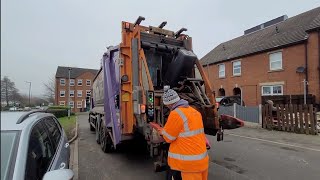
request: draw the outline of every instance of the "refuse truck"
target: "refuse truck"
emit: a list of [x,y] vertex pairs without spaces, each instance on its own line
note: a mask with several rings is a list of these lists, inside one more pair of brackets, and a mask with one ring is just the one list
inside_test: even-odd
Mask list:
[[178,93],[180,97],[188,101],[190,105],[199,111],[202,115],[205,134],[215,136],[217,136],[218,141],[223,140],[223,129],[231,129],[243,126],[241,122],[231,117],[223,119],[218,115],[215,100],[214,92],[201,64],[192,49],[192,38],[185,33],[188,29],[182,28],[175,32],[164,28],[167,22],[163,22],[158,26],[144,26],[140,24],[146,19],[140,16],[134,23],[126,22],[122,22],[121,34],[122,38],[121,43],[117,45],[108,47],[101,60],[101,67],[93,82],[90,111],[88,120],[91,131],[95,131],[96,141],[101,144],[101,148],[104,152],[109,153],[115,151],[121,142],[132,140],[137,134],[142,135],[147,143],[147,147],[151,157],[155,157],[154,167],[155,171],[161,171],[166,165],[166,160],[168,149],[168,145],[159,138],[155,130],[150,126],[150,122],[164,126],[170,112],[163,104],[162,100],[162,96],[165,86],[172,88]]

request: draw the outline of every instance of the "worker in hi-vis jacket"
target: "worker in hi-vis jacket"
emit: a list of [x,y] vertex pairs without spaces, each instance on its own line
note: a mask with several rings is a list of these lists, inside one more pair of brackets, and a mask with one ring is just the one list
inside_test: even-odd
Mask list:
[[171,170],[177,171],[181,171],[181,176],[183,180],[207,180],[208,175],[209,159],[207,151],[206,142],[208,146],[208,143],[204,133],[204,129],[201,115],[198,111],[191,107],[187,101],[180,98],[176,91],[171,89],[167,88],[163,95],[163,102],[171,111],[168,118],[164,128],[159,128],[158,131],[163,137],[166,142],[170,144],[168,155],[168,164]]

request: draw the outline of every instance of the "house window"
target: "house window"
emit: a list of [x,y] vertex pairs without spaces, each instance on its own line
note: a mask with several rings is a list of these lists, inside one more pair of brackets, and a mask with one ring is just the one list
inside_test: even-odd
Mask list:
[[69,105],[71,108],[74,108],[74,103],[75,102],[71,101],[70,100]]
[[233,76],[240,76],[241,74],[241,61],[234,61],[233,64]]
[[74,90],[70,90],[70,97],[74,97]]
[[77,86],[82,86],[82,79],[79,79],[77,84],[79,85]]
[[90,97],[91,95],[91,90],[86,90],[86,97]]
[[66,91],[62,90],[60,92],[60,97],[65,97],[65,92]]
[[77,93],[77,97],[82,97],[82,90],[78,90]]
[[77,101],[77,108],[82,108],[82,101]]
[[59,101],[59,105],[61,106],[65,106],[65,101]]
[[86,80],[86,86],[91,86],[91,80]]
[[282,52],[275,52],[277,53],[273,53],[269,54],[269,58],[270,70],[278,70],[282,69]]
[[224,78],[225,76],[225,64],[220,64],[219,67],[219,78]]
[[70,79],[70,86],[74,86],[75,84],[75,80],[74,79]]
[[61,86],[65,86],[65,79],[60,79],[60,84]]
[[278,95],[283,95],[283,86],[281,85],[273,85],[271,86],[262,86],[262,96]]

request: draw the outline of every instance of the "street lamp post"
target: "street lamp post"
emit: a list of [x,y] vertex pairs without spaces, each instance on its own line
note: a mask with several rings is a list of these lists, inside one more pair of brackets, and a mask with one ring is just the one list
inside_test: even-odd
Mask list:
[[70,104],[71,99],[70,98],[70,76],[71,68],[67,69],[69,70],[68,73],[68,119],[70,119],[70,113],[71,109]]
[[29,83],[29,108],[31,105],[30,101],[31,97],[31,82],[26,81],[26,83]]

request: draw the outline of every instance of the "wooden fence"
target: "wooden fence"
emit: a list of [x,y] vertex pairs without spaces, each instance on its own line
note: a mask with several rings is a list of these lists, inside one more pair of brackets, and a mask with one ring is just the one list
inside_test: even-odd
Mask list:
[[262,124],[263,128],[270,129],[299,133],[304,134],[309,134],[313,135],[317,134],[317,126],[315,110],[312,104],[306,105],[299,105],[287,104],[283,105],[277,105],[273,107],[270,105],[264,105],[262,108]]

